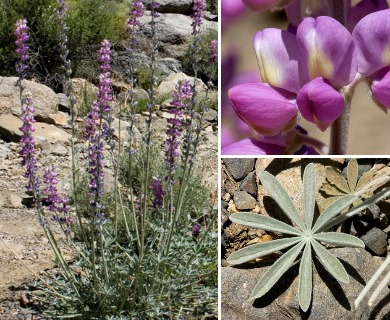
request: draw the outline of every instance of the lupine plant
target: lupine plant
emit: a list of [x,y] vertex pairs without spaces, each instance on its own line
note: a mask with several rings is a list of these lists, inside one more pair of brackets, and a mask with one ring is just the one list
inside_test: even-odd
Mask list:
[[[289,235],[289,237],[251,245],[232,253],[227,260],[231,265],[236,265],[269,255],[274,252],[289,248],[266,272],[253,289],[250,299],[260,298],[266,294],[292,265],[296,260],[300,260],[298,287],[298,299],[301,309],[305,312],[309,309],[312,299],[313,286],[312,275],[313,253],[317,256],[318,260],[331,275],[337,280],[345,283],[349,283],[349,276],[345,269],[338,259],[334,256],[324,247],[323,242],[336,246],[346,246],[360,248],[364,248],[364,243],[354,236],[338,232],[326,231],[337,225],[375,203],[386,198],[390,195],[390,189],[386,189],[344,213],[341,212],[357,199],[357,194],[344,195],[324,209],[315,222],[314,219],[316,189],[315,168],[313,164],[309,164],[304,170],[303,179],[303,189],[304,221],[299,213],[287,192],[271,174],[265,171],[260,172],[260,181],[293,224],[293,226],[271,217],[260,214],[245,212],[234,213],[230,217],[231,221],[246,226]],[[357,305],[361,298],[358,298]]]
[[[386,1],[377,1],[363,0],[353,7],[350,0],[300,1],[281,1],[245,0],[244,3],[250,8],[257,11],[285,9],[290,24],[287,31],[269,27],[254,34],[253,42],[260,73],[261,82],[240,84],[229,88],[229,98],[234,110],[238,116],[251,130],[251,137],[237,142],[222,149],[222,154],[268,154],[283,153],[287,154],[300,153],[302,145],[312,146],[319,154],[343,154],[347,152],[348,133],[352,97],[357,84],[364,82],[368,85],[369,95],[376,104],[386,112],[390,106],[388,72],[390,62],[386,54],[390,41],[388,36],[390,29],[390,11]],[[322,131],[331,130],[329,147],[301,132],[297,125],[302,118],[314,124]]]
[[[26,78],[28,39],[26,21],[19,21],[17,25],[17,51],[21,58],[19,63],[22,108],[23,132],[22,164],[26,166],[27,188],[33,195],[39,218],[56,256],[61,271],[36,285],[45,292],[44,297],[36,297],[44,306],[46,315],[82,319],[169,319],[186,317],[199,318],[212,312],[217,298],[217,253],[215,223],[217,212],[209,204],[208,194],[193,171],[203,123],[203,114],[206,109],[208,92],[215,84],[210,81],[205,100],[199,101],[195,90],[196,82],[178,82],[170,107],[173,118],[168,121],[165,144],[155,140],[152,130],[156,100],[155,64],[157,57],[156,26],[158,22],[157,3],[152,0],[151,7],[152,24],[151,71],[148,105],[147,131],[142,140],[135,143],[134,130],[136,102],[133,98],[134,86],[136,82],[134,60],[141,25],[138,19],[145,13],[142,1],[134,0],[130,8],[128,24],[129,46],[129,88],[130,117],[129,138],[121,147],[112,142],[110,113],[113,107],[111,71],[111,43],[103,39],[98,55],[99,71],[97,100],[92,103],[85,120],[83,139],[85,159],[86,175],[82,174],[80,159],[75,154],[78,130],[75,124],[76,113],[70,77],[72,64],[68,59],[66,16],[67,12],[63,0],[58,0],[61,44],[61,57],[64,67],[64,91],[70,99],[72,118],[72,189],[70,195],[62,195],[57,188],[57,174],[53,167],[44,168],[42,182],[39,178],[33,134],[34,111],[32,99],[22,97],[22,81]],[[199,61],[199,44],[205,0],[195,0],[193,8],[193,66],[195,75]],[[115,186],[113,192],[104,187],[106,169],[111,164],[114,168]],[[217,42],[212,42],[210,47],[209,64],[217,64]],[[66,243],[59,243],[52,231],[58,225],[65,235]],[[61,249],[64,244],[71,250],[73,262],[66,261]],[[106,157],[110,146],[111,158]]]

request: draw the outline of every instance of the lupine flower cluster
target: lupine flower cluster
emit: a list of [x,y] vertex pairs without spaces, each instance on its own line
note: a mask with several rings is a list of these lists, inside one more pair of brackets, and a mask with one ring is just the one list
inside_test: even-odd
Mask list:
[[152,181],[150,187],[153,197],[152,203],[152,207],[155,209],[160,208],[163,204],[163,203],[165,192],[163,188],[162,181],[162,179],[154,176],[152,177]]
[[197,223],[195,223],[192,228],[192,235],[195,240],[199,237],[200,231],[200,225]]
[[218,61],[218,40],[212,40],[209,47],[209,58],[208,62],[213,63],[217,63]]
[[167,120],[169,125],[166,133],[167,135],[166,143],[165,160],[167,168],[168,176],[169,180],[171,180],[174,172],[177,168],[177,164],[176,159],[179,155],[178,150],[180,143],[181,129],[183,125],[184,117],[183,109],[187,106],[188,100],[192,95],[192,91],[191,84],[189,80],[185,80],[183,81],[179,81],[173,94],[173,99],[170,104],[171,106],[170,113],[175,116]]
[[193,14],[192,12],[191,18],[193,19],[192,26],[192,35],[198,35],[202,33],[202,28],[201,28],[203,23],[202,20],[204,16],[204,12],[206,8],[206,1],[204,0],[194,0],[193,6],[192,8]]
[[29,58],[28,51],[29,48],[27,44],[28,39],[29,39],[27,23],[26,19],[16,21],[16,29],[14,33],[16,37],[15,46],[16,44],[16,53],[19,58],[19,60],[16,66],[16,70],[19,75],[19,82],[26,77],[26,70],[28,69],[27,62]]
[[69,234],[70,230],[70,226],[72,225],[73,221],[72,217],[69,216],[70,207],[69,202],[69,197],[65,196],[62,198],[59,196],[57,188],[58,181],[57,180],[57,174],[54,169],[54,167],[46,167],[44,172],[43,181],[46,186],[44,190],[47,196],[46,202],[49,206],[49,210],[53,213],[52,220],[57,221],[60,225],[64,227],[64,231]]
[[37,121],[34,118],[34,114],[35,110],[33,104],[33,100],[29,93],[26,97],[22,98],[22,107],[21,105],[22,113],[20,119],[24,122],[20,130],[23,134],[19,142],[23,144],[20,154],[22,156],[22,160],[21,165],[26,167],[26,171],[24,175],[28,180],[27,190],[33,192],[34,196],[38,194],[40,181],[37,175],[37,164],[36,155],[35,140],[32,134],[35,130],[31,125]]
[[96,209],[93,218],[93,222],[97,224],[101,223],[103,219],[101,212],[102,206],[100,202],[100,198],[104,193],[103,185],[104,177],[103,169],[105,141],[110,135],[110,128],[105,120],[109,120],[109,113],[111,110],[110,102],[112,101],[111,74],[111,60],[110,41],[104,40],[99,51],[99,56],[98,60],[100,64],[99,84],[98,85],[99,90],[97,95],[99,99],[92,104],[90,112],[88,113],[85,137],[89,142],[88,159],[89,157],[88,172],[90,174],[89,189],[90,204]]
[[[390,42],[390,9],[367,14],[373,10],[387,6],[383,1],[377,1],[375,5],[369,6],[367,1],[362,1],[358,7],[352,7],[348,4],[347,17],[365,16],[355,25],[352,33],[344,26],[332,17],[325,16],[303,18],[297,27],[287,31],[273,28],[268,28],[254,34],[254,46],[260,71],[261,82],[241,84],[230,88],[229,97],[235,112],[256,134],[254,139],[261,141],[266,137],[279,140],[288,133],[296,130],[297,121],[302,117],[316,125],[323,132],[341,116],[356,84],[364,78],[369,83],[373,98],[381,108],[390,108],[390,59],[387,53]],[[243,148],[248,148],[248,141],[228,148],[229,154],[235,151],[243,153]],[[285,5],[286,1],[253,1],[244,2],[260,5],[269,4]],[[328,9],[322,6],[316,7],[319,11]],[[285,9],[292,10],[291,5]],[[228,154],[223,148],[222,153]]]
[[137,0],[133,1],[130,7],[130,10],[128,14],[129,17],[127,21],[127,31],[130,36],[133,36],[139,33],[139,31],[141,24],[139,18],[143,16],[145,8],[143,2],[140,0]]

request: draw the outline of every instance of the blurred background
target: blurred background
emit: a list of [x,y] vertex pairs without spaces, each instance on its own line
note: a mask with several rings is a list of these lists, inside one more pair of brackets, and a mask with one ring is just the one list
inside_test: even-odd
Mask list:
[[[222,50],[222,120],[222,135],[228,136],[230,130],[236,128],[237,124],[234,120],[234,114],[227,97],[227,90],[235,84],[231,81],[233,73],[237,77],[246,79],[241,83],[261,81],[253,45],[253,35],[260,30],[271,27],[286,29],[288,24],[284,11],[259,13],[247,9],[241,12],[237,11],[235,19],[227,19],[223,21],[221,46]],[[347,153],[351,155],[377,155],[390,154],[390,114],[386,114],[370,100],[366,84],[360,83],[356,90],[352,101],[348,149]],[[329,145],[330,127],[323,133],[313,124],[301,118],[298,124],[308,131],[310,135]],[[221,0],[222,8],[226,2],[233,0]],[[352,1],[356,3],[360,1]]]

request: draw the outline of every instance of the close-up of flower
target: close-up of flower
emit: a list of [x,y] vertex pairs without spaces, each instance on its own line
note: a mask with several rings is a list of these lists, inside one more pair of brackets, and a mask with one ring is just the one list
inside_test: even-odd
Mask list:
[[[352,148],[367,147],[361,153],[385,153],[386,151],[373,146],[369,137],[359,130],[364,121],[371,121],[367,126],[384,130],[385,117],[377,113],[367,116],[367,110],[372,110],[360,100],[353,99],[355,95],[364,95],[361,89],[365,82],[369,87],[370,95],[366,95],[367,104],[378,104],[385,112],[390,106],[390,78],[388,74],[390,63],[387,52],[390,41],[390,10],[384,1],[306,1],[302,0],[288,1],[264,1],[248,0],[243,3],[253,10],[252,17],[259,15],[263,18],[262,27],[252,33],[254,39],[245,45],[254,48],[252,52],[241,47],[234,50],[234,61],[232,58],[229,37],[224,35],[238,30],[233,21],[222,33],[222,63],[230,61],[225,72],[222,68],[223,87],[222,92],[222,101],[228,97],[235,113],[249,128],[250,134],[245,135],[239,154],[254,154],[253,146],[264,143],[264,136],[270,138],[280,135],[286,135],[287,144],[277,154],[289,154],[294,153],[301,148],[288,132],[295,129],[298,124],[308,131],[307,139],[301,142],[314,148],[317,153],[344,154]],[[257,63],[260,81],[234,84],[234,78],[239,77],[236,70],[252,65],[255,58]],[[222,117],[223,135],[230,130],[229,139],[221,138],[222,141],[238,141],[240,134],[236,129],[227,129],[227,108],[222,102]],[[223,143],[222,154],[232,154],[232,148]],[[367,141],[367,146],[363,145],[355,138],[360,133]],[[284,8],[286,20],[281,13]],[[274,154],[270,149],[266,154]],[[381,124],[373,125],[374,121]],[[268,28],[266,18],[270,23]],[[362,119],[355,120],[354,116]]]

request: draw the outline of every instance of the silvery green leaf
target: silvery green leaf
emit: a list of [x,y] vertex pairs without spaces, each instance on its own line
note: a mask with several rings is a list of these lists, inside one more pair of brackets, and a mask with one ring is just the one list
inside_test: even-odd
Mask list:
[[313,232],[315,233],[319,231],[322,231],[321,228],[323,226],[330,220],[333,218],[352,203],[356,200],[356,196],[352,195],[347,195],[340,198],[329,206],[323,212],[318,218],[313,228]]
[[311,243],[316,254],[318,258],[321,263],[330,274],[336,279],[344,283],[349,283],[349,277],[345,269],[341,263],[336,257],[326,250],[323,246],[313,239]]
[[281,256],[267,271],[256,285],[252,292],[250,299],[255,299],[260,297],[267,293],[274,285],[280,278],[290,267],[293,263],[301,251],[306,242],[302,241]]
[[358,164],[356,159],[352,159],[348,162],[347,171],[347,177],[349,188],[351,191],[352,193],[355,189],[357,184],[358,178]]
[[239,250],[233,253],[227,258],[227,262],[232,265],[241,264],[252,260],[258,258],[268,255],[275,252],[292,246],[303,239],[300,237],[294,237],[292,238],[287,238],[275,240],[270,241],[261,243],[253,244]]
[[334,185],[344,193],[349,194],[350,192],[349,187],[346,180],[340,172],[336,169],[332,167],[327,166],[326,169],[326,179],[330,184]]
[[287,192],[276,179],[273,175],[263,170],[260,174],[260,178],[261,182],[283,211],[289,218],[293,222],[302,230],[306,229],[302,220],[290,197]]
[[336,232],[324,232],[322,233],[314,234],[313,237],[318,241],[324,242],[335,245],[340,246],[350,247],[363,248],[365,247],[364,242],[358,238],[354,236],[348,234]]
[[235,213],[228,218],[235,223],[255,228],[287,234],[296,235],[301,235],[302,233],[296,229],[289,225],[283,222],[276,219],[259,214],[252,213],[246,212],[241,212]]
[[307,311],[310,305],[311,301],[313,283],[312,282],[312,265],[311,246],[309,241],[305,247],[301,260],[300,265],[299,271],[298,288],[298,299],[301,309],[305,312]]
[[315,206],[316,191],[315,184],[316,183],[315,178],[316,174],[314,164],[311,163],[305,167],[303,178],[304,192],[304,206],[305,220],[307,229],[311,229],[313,218]]

